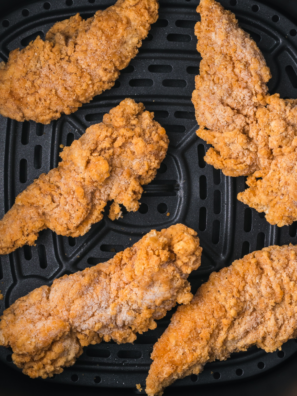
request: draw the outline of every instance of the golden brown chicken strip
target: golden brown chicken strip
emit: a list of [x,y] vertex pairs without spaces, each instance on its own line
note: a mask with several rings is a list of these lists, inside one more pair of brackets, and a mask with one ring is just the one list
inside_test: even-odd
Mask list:
[[179,308],[172,318],[171,323],[154,347],[152,355],[153,362],[147,380],[146,392],[150,396],[162,394],[165,387],[177,380],[193,373],[198,374],[202,371],[205,364],[217,360],[225,360],[234,352],[245,351],[253,344],[269,353],[279,349],[288,340],[297,336],[297,246],[289,246],[274,246],[246,255],[243,259],[235,261],[231,266],[211,275],[208,282],[201,287],[190,304]]
[[254,121],[258,106],[265,105],[265,97],[268,90],[266,84],[271,76],[263,56],[254,42],[247,33],[240,29],[234,14],[226,10],[218,3],[213,0],[202,0],[197,10],[201,15],[201,22],[196,23],[195,32],[198,39],[197,49],[203,58],[200,64],[200,75],[196,77],[196,87],[192,98],[195,108],[197,121],[200,127],[196,134],[213,145],[215,149],[210,149],[206,156],[206,161],[218,168],[222,169],[225,174],[231,176],[247,175],[258,169],[257,156],[257,147],[249,136],[250,123]]
[[201,13],[201,22],[197,23],[195,30],[198,40],[197,48],[203,58],[200,65],[200,75],[196,77],[196,87],[192,98],[200,128],[197,132],[198,136],[214,146],[208,150],[205,158],[206,162],[223,171],[226,176],[249,175],[248,184],[251,188],[238,195],[238,199],[259,211],[264,211],[269,222],[281,226],[290,224],[297,219],[296,183],[293,169],[294,163],[289,164],[289,160],[294,161],[297,144],[297,100],[281,100],[278,94],[269,97],[266,84],[271,76],[263,56],[253,40],[239,27],[235,16],[213,0],[202,0],[197,10]]
[[113,200],[109,216],[113,220],[121,216],[120,204],[124,205],[128,211],[136,211],[139,207],[139,203],[143,190],[141,185],[146,184],[153,180],[160,165],[166,154],[168,146],[168,138],[164,129],[153,118],[153,113],[144,110],[143,104],[136,104],[132,99],[126,99],[104,116],[102,123],[91,126],[79,140],[74,141],[70,147],[66,147],[61,154],[63,160],[58,167],[52,170],[47,174],[43,174],[24,191],[18,195],[14,205],[0,222],[0,254],[7,254],[26,244],[34,245],[40,231],[48,227],[60,235],[75,237],[83,235],[90,229],[91,225],[101,220],[103,216],[103,211],[108,201]]
[[164,317],[168,311],[178,303],[189,303],[193,297],[190,291],[190,285],[187,279],[190,273],[201,265],[201,249],[196,232],[181,223],[159,232],[153,230],[133,246],[118,254],[107,262],[74,274],[55,280],[51,287],[44,286],[17,300],[3,315],[0,322],[0,345],[13,348],[13,362],[32,378],[40,377],[45,378],[62,372],[63,368],[74,364],[77,357],[81,355],[83,346],[113,340],[119,343],[133,342],[136,338],[136,333],[142,333],[157,326],[155,320]]
[[112,87],[119,76],[121,70],[128,66],[131,59],[135,57],[142,42],[147,36],[151,26],[158,19],[158,0],[118,0],[116,4],[103,11],[97,11],[93,18],[83,20],[78,14],[69,19],[55,24],[47,33],[45,42],[38,37],[24,49],[11,52],[7,64],[0,62],[0,114],[18,121],[31,120],[41,123],[46,124],[60,117],[62,113],[70,114],[76,111],[83,103],[87,103],[95,96]]

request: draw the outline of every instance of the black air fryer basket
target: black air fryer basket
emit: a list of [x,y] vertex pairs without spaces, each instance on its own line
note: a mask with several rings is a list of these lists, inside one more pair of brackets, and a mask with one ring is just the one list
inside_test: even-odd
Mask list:
[[[203,249],[202,266],[190,276],[193,292],[208,279],[209,275],[248,253],[270,245],[296,243],[297,224],[281,228],[269,225],[263,216],[239,202],[235,196],[245,188],[245,178],[229,178],[205,163],[203,159],[208,146],[194,134],[197,128],[191,97],[194,86],[194,78],[199,72],[200,55],[196,50],[195,24],[199,19],[196,9],[199,0],[160,0],[160,16],[140,50],[138,55],[122,73],[114,88],[99,96],[70,116],[64,116],[46,126],[32,122],[20,123],[0,116],[0,218],[13,204],[16,196],[43,172],[47,172],[59,163],[60,144],[68,145],[81,136],[89,126],[102,120],[102,116],[127,96],[144,103],[167,131],[170,141],[168,154],[153,182],[145,188],[139,211],[135,213],[126,213],[122,219],[112,222],[106,216],[84,236],[76,239],[58,236],[49,230],[42,232],[35,247],[26,246],[9,255],[0,257],[0,287],[5,299],[0,304],[0,313],[18,298],[44,284],[50,285],[55,278],[109,260],[115,253],[133,244],[152,229],[161,229],[180,222],[198,231]],[[48,380],[31,380],[22,375],[12,362],[10,349],[0,348],[0,396],[49,395],[55,393],[59,395],[140,394],[134,386],[139,383],[144,387],[150,364],[150,355],[153,345],[168,325],[172,312],[159,322],[157,329],[138,336],[134,344],[103,343],[86,348],[74,366]],[[207,365],[203,373],[198,376],[193,375],[175,383],[165,394],[233,395],[289,395],[286,389],[290,389],[296,396],[295,379],[297,372],[297,343],[292,339],[278,352],[269,354],[252,347],[248,352],[236,354],[226,362],[217,362]],[[252,36],[263,53],[273,76],[269,84],[270,93],[278,92],[282,97],[297,98],[297,2],[293,0],[278,0],[262,2],[250,0],[221,0],[222,5],[236,14],[242,28]],[[0,59],[6,61],[10,50],[22,48],[39,35],[43,38],[50,27],[56,22],[68,18],[78,12],[86,19],[98,10],[114,4],[115,0],[50,0],[46,1],[0,0]]]

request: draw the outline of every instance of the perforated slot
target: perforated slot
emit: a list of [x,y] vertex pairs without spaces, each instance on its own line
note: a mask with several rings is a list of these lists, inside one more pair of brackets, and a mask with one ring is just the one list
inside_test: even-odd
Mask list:
[[265,234],[262,232],[260,232],[257,237],[257,241],[256,250],[262,250],[265,245]]
[[206,227],[206,209],[205,207],[201,207],[200,209],[199,218],[199,230],[201,231],[205,231]]
[[124,248],[122,245],[103,244],[100,248],[102,252],[103,251],[106,252],[117,253],[125,249]]
[[177,20],[175,23],[176,26],[181,28],[185,28],[194,29],[195,26],[197,22],[196,20]]
[[297,222],[295,222],[289,226],[289,233],[290,237],[295,237],[297,232]]
[[74,134],[72,133],[68,133],[67,136],[66,145],[69,146],[73,143],[74,139]]
[[101,262],[101,259],[99,258],[94,257],[90,257],[87,259],[87,263],[91,265],[96,265]]
[[0,280],[4,279],[3,278],[3,272],[2,263],[0,259]]
[[191,111],[176,111],[174,114],[175,118],[179,119],[194,120],[195,120],[195,113]]
[[42,146],[38,145],[36,147],[35,145],[34,156],[34,168],[36,169],[40,169],[42,166]]
[[200,168],[204,168],[206,165],[206,163],[204,159],[205,153],[205,149],[203,144],[199,144],[198,147],[198,160],[199,166]]
[[68,242],[69,246],[73,247],[74,246],[76,245],[76,239],[71,237],[68,237]]
[[200,177],[200,197],[202,200],[206,199],[207,195],[207,180],[205,176],[204,175]]
[[39,263],[41,268],[43,269],[47,268],[48,264],[47,261],[46,250],[44,245],[38,245],[37,251],[38,250]]
[[19,168],[20,182],[22,183],[26,183],[27,181],[27,161],[26,159],[22,159],[20,162]]
[[132,79],[134,80],[130,80],[129,85],[132,87],[149,87],[153,86],[153,80],[149,79]]
[[213,181],[215,185],[219,185],[221,181],[221,171],[217,169],[213,168]]
[[191,41],[191,37],[190,35],[174,34],[170,34],[167,36],[167,40],[170,42],[181,42],[186,43],[184,42],[189,42]]
[[22,124],[22,128],[21,141],[23,145],[27,145],[29,142],[30,127],[30,123],[26,121]]
[[98,123],[102,122],[103,117],[105,113],[96,113],[92,114],[88,114],[85,116],[85,120],[89,122],[98,122]]
[[28,261],[32,259],[32,251],[30,246],[26,245],[23,247],[24,251],[24,256],[27,261]]
[[148,68],[149,71],[153,73],[168,73],[172,72],[172,66],[170,65],[150,65]]
[[91,357],[108,358],[109,358],[111,354],[109,350],[103,349],[93,348],[90,348],[86,349],[86,354]]
[[217,189],[214,193],[214,212],[215,214],[219,214],[221,211],[221,192],[218,190]]
[[145,195],[146,197],[167,196],[175,196],[178,190],[179,190],[179,186],[175,180],[154,180],[148,185],[144,186]]
[[128,359],[137,359],[141,358],[142,354],[141,351],[131,350],[123,350],[119,351],[118,354],[117,354],[119,358]]

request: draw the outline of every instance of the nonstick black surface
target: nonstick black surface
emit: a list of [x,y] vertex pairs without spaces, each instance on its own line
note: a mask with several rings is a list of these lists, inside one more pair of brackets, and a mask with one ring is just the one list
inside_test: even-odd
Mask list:
[[[204,249],[202,267],[189,277],[194,291],[212,272],[230,264],[247,253],[274,244],[296,243],[296,224],[280,229],[269,225],[261,215],[236,200],[237,192],[244,190],[244,178],[228,178],[204,163],[203,158],[207,145],[194,134],[197,127],[191,102],[195,74],[199,71],[200,56],[196,51],[196,40],[193,29],[198,17],[195,10],[199,0],[160,0],[160,17],[137,56],[123,73],[113,89],[96,98],[73,115],[65,116],[48,126],[37,125],[32,122],[23,124],[0,117],[0,217],[12,206],[16,195],[42,173],[57,165],[60,144],[68,145],[82,134],[88,126],[101,121],[103,115],[127,96],[143,102],[147,109],[155,112],[156,119],[166,128],[171,142],[169,152],[154,182],[146,187],[139,212],[126,214],[123,219],[113,223],[106,217],[86,235],[75,240],[57,236],[48,230],[42,233],[35,248],[26,247],[0,259],[0,288],[6,298],[0,305],[0,314],[16,299],[43,284],[50,284],[55,277],[76,271],[109,259],[118,251],[132,245],[152,228],[161,229],[177,222],[182,222],[198,231]],[[87,348],[75,365],[52,379],[45,381],[27,379],[11,363],[11,351],[0,348],[0,395],[66,395],[121,394],[125,395],[138,393],[135,389],[135,383],[144,384],[150,362],[149,357],[153,344],[168,325],[171,314],[159,322],[157,330],[139,336],[134,345],[120,345],[105,343]],[[261,395],[286,395],[288,389],[294,390],[297,365],[297,343],[293,340],[285,345],[282,353],[267,354],[255,348],[245,353],[237,354],[226,362],[218,362],[208,365],[202,375],[189,377],[175,383],[165,394],[196,393],[203,395]],[[270,93],[279,92],[282,97],[297,98],[297,2],[288,0],[271,0],[264,3],[248,0],[221,0],[222,4],[236,14],[242,27],[252,35],[262,51],[272,72],[273,77],[269,84]],[[10,50],[26,45],[38,35],[42,35],[56,22],[79,12],[87,18],[98,9],[113,4],[115,0],[59,0],[37,1],[0,0],[0,58],[5,61]]]

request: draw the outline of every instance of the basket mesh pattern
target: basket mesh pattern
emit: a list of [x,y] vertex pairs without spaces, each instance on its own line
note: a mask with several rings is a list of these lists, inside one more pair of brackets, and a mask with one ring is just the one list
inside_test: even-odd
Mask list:
[[[139,211],[135,213],[126,213],[122,219],[112,222],[106,216],[84,236],[76,239],[58,236],[49,230],[42,232],[35,247],[25,247],[8,256],[0,257],[0,286],[5,298],[0,304],[0,313],[18,298],[44,284],[51,284],[54,278],[109,260],[116,253],[133,244],[152,228],[161,229],[181,221],[198,231],[203,251],[202,267],[190,276],[194,293],[200,284],[206,281],[210,273],[230,264],[247,253],[275,244],[296,243],[297,224],[279,229],[268,224],[264,217],[236,200],[237,193],[244,190],[245,178],[229,178],[205,163],[203,159],[208,146],[195,135],[197,126],[191,101],[195,75],[199,73],[200,56],[196,50],[196,41],[193,28],[199,17],[195,10],[199,0],[160,0],[160,17],[141,47],[139,54],[122,73],[114,88],[99,96],[70,116],[64,116],[47,126],[30,122],[21,123],[1,117],[0,128],[0,217],[12,206],[17,195],[42,173],[56,167],[59,161],[60,144],[67,146],[83,134],[86,128],[101,121],[104,114],[127,96],[144,103],[147,109],[155,112],[155,117],[166,129],[170,139],[170,148],[155,180],[145,188]],[[169,323],[171,314],[159,321],[157,329],[139,336],[134,344],[119,345],[108,343],[88,347],[75,365],[49,381],[97,386],[121,387],[134,387],[136,383],[144,384],[149,366],[152,347]],[[249,32],[261,49],[274,76],[269,84],[270,92],[279,92],[282,97],[297,97],[297,34],[295,25],[277,12],[255,1],[247,0],[221,0],[222,5],[236,13],[242,28]],[[44,38],[47,31],[54,23],[78,12],[85,18],[115,2],[110,0],[51,0],[46,2],[38,1],[15,11],[0,20],[0,59],[6,61],[10,50],[25,46],[39,35]],[[295,341],[289,341],[279,353],[267,354],[256,348],[236,355],[226,362],[218,362],[207,365],[205,371],[198,377],[194,375],[177,382],[173,386],[186,386],[228,381],[252,376],[276,366],[296,352],[297,348]],[[10,351],[1,347],[0,359],[13,367]]]

